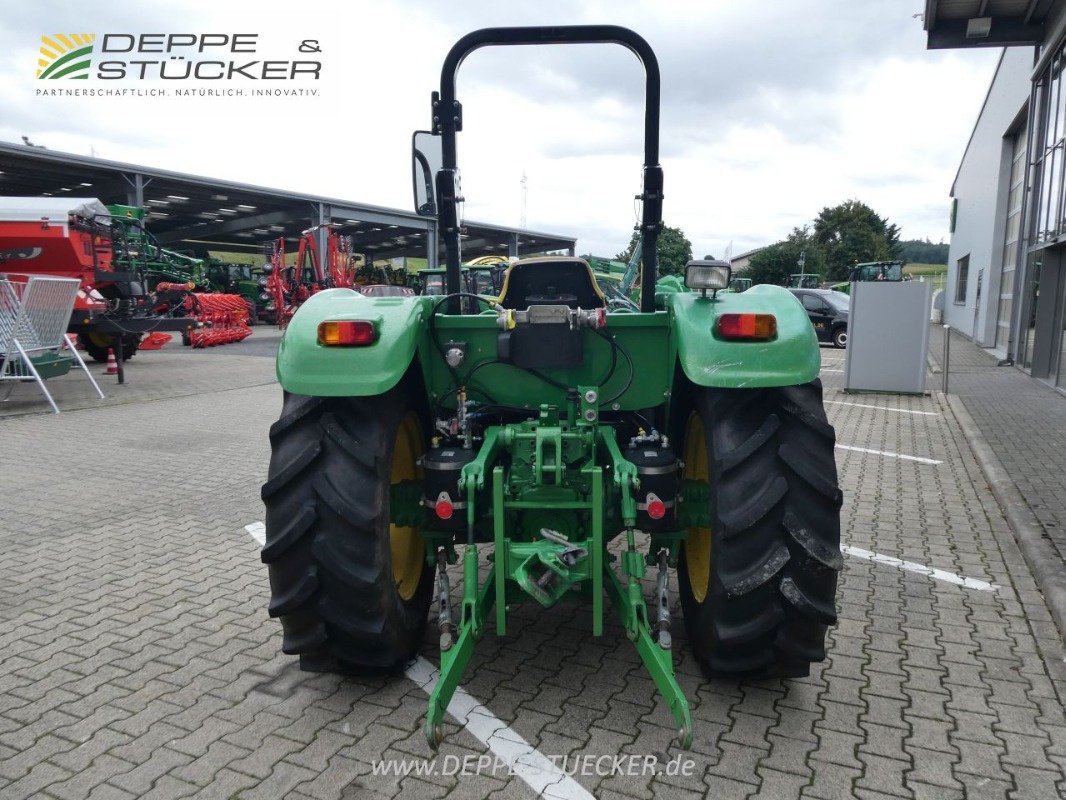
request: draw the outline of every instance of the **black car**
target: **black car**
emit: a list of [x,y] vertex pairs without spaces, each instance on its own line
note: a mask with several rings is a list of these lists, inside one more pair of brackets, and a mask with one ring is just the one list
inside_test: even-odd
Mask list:
[[790,289],[806,310],[817,335],[819,341],[832,343],[835,347],[845,348],[847,344],[850,298],[847,294],[831,290],[809,289]]

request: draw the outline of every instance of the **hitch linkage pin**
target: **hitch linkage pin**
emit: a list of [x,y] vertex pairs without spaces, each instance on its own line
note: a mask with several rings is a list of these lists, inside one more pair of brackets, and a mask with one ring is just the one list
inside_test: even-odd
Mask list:
[[669,600],[668,575],[667,567],[668,563],[668,554],[666,548],[659,550],[658,559],[659,571],[657,577],[657,641],[660,647],[668,651],[672,645],[670,630],[671,620]]
[[451,648],[455,642],[455,628],[452,618],[450,603],[450,584],[447,572],[447,557],[444,547],[439,547],[437,553],[438,618],[438,627],[440,631],[440,650],[445,651]]

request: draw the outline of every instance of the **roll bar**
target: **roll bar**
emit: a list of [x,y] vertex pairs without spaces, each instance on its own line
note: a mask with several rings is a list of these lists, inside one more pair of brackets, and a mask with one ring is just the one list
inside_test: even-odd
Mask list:
[[[446,247],[446,287],[448,295],[461,292],[461,257],[456,182],[457,160],[456,133],[462,129],[462,107],[455,95],[455,77],[461,63],[472,51],[489,46],[596,43],[620,44],[633,52],[644,65],[646,76],[643,183],[642,193],[637,197],[644,202],[640,230],[642,237],[642,283],[640,308],[642,312],[654,311],[655,284],[657,275],[657,242],[662,223],[663,175],[659,162],[660,75],[657,59],[649,44],[635,32],[619,26],[602,25],[485,28],[465,35],[450,50],[442,66],[440,90],[432,95],[432,131],[442,137],[442,168],[437,174],[436,185],[439,228]],[[462,314],[461,298],[453,297],[448,301],[450,314]]]

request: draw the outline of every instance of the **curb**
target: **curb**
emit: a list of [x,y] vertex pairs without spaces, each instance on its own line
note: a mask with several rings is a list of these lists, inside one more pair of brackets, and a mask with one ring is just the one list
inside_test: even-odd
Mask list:
[[1061,559],[1046,539],[1042,527],[998,458],[957,396],[942,395],[947,402],[972,450],[990,488],[1006,519],[1025,561],[1032,572],[1061,636],[1066,629],[1066,574],[1063,570]]

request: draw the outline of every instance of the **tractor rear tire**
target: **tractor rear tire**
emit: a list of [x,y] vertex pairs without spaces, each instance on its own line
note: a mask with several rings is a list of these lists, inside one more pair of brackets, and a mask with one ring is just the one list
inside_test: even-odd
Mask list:
[[682,548],[678,571],[681,601],[687,632],[696,657],[706,676],[799,677],[809,674],[810,664],[824,659],[826,628],[836,622],[835,592],[842,559],[840,548],[840,493],[834,456],[835,434],[824,413],[821,382],[816,380],[810,384],[751,390],[693,388],[689,413],[681,418],[685,478],[709,481],[710,528],[692,528]]
[[301,667],[310,671],[394,671],[414,656],[421,643],[433,586],[433,571],[426,563],[424,544],[416,529],[390,526],[390,483],[418,476],[417,462],[424,449],[424,421],[413,407],[403,381],[400,386],[378,397],[312,397],[286,393],[281,417],[270,429],[272,452],[267,480],[260,492],[266,507],[266,542],[260,557],[268,566],[271,589],[270,616],[280,618],[283,631],[282,651],[301,656]]

